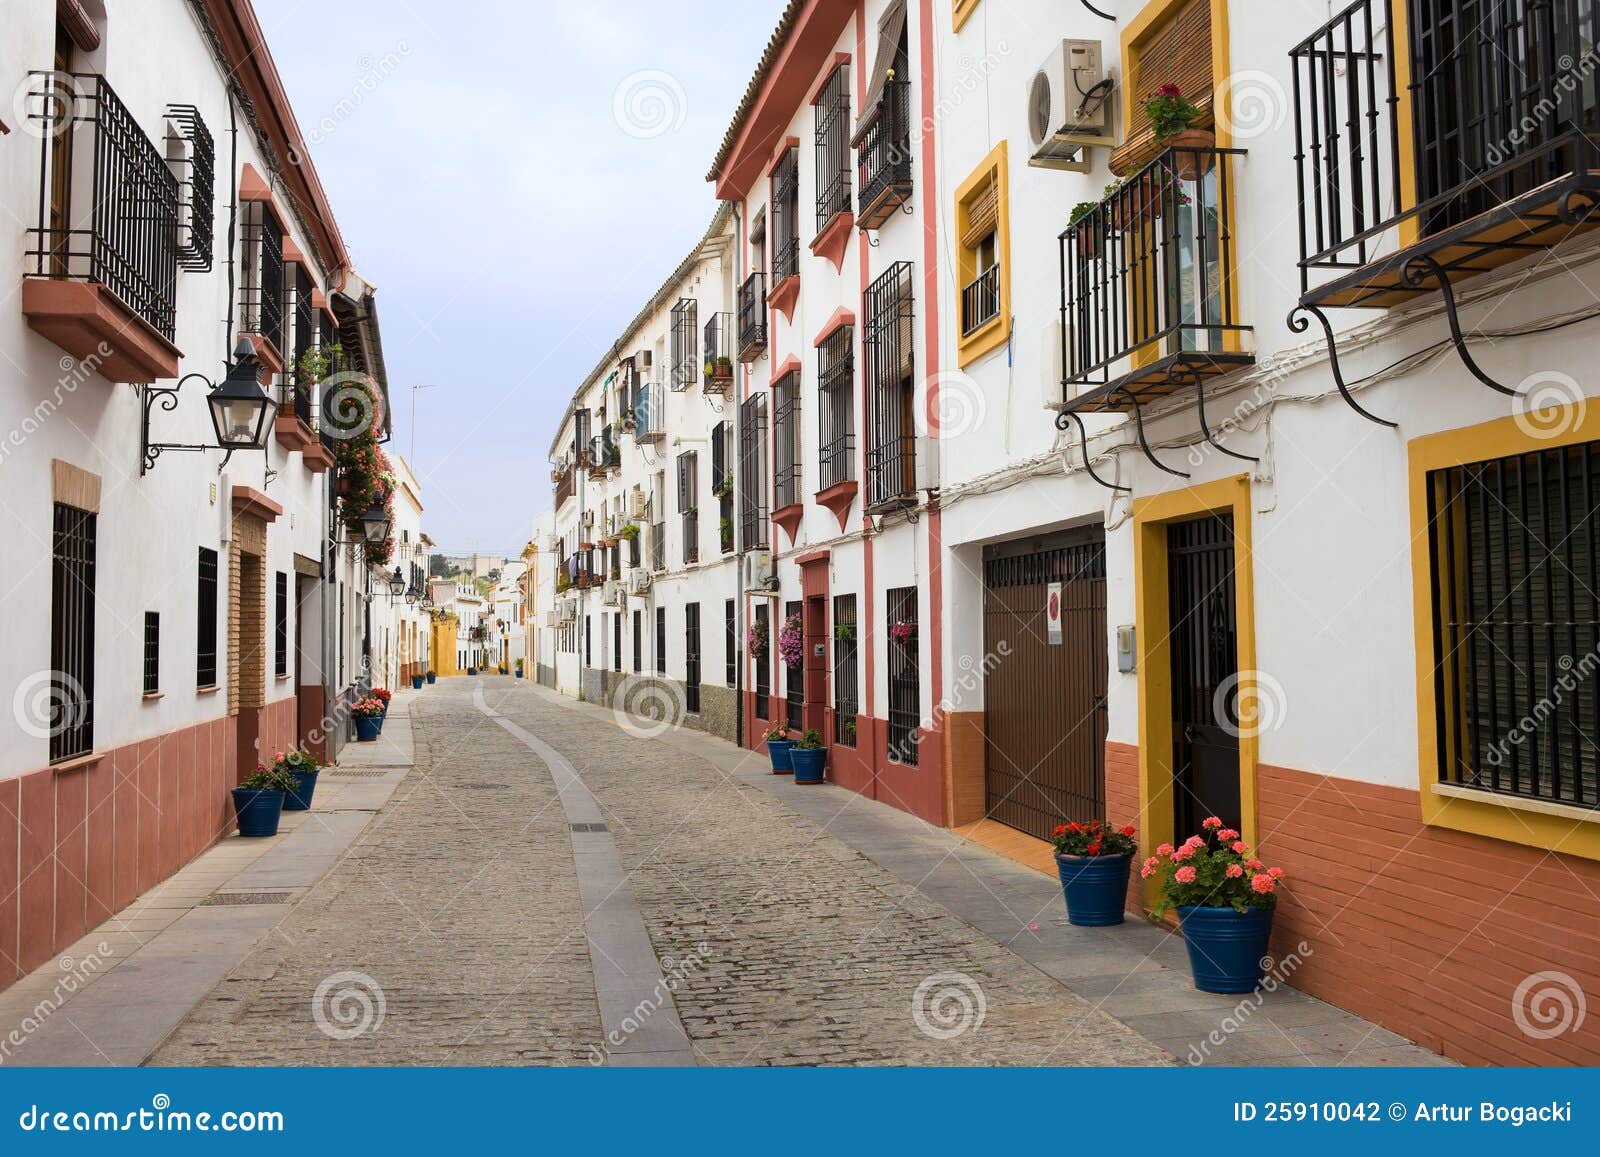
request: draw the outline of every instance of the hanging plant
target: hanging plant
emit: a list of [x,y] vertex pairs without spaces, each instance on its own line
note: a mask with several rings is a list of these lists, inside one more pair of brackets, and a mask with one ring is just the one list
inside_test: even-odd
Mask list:
[[764,620],[757,618],[751,624],[748,631],[747,640],[748,648],[751,654],[758,658],[764,657],[767,651],[769,643],[768,629]]
[[804,660],[804,644],[802,618],[798,612],[788,616],[780,632],[778,645],[780,657],[787,667],[798,667]]

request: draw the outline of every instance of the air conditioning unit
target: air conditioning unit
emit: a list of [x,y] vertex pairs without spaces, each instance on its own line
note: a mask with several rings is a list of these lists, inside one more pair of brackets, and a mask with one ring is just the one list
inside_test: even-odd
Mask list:
[[1030,165],[1087,172],[1088,164],[1083,151],[1088,147],[1112,147],[1116,143],[1112,120],[1112,101],[1116,82],[1105,75],[1100,41],[1064,40],[1049,55],[1030,81],[1027,97],[1027,118],[1032,149]]
[[586,509],[582,512],[580,520],[582,526],[591,528],[594,524],[594,512],[592,508]]
[[556,611],[547,611],[542,613],[540,619],[540,625],[546,628],[550,628],[556,626]]
[[652,368],[653,352],[650,348],[640,350],[636,356],[635,363],[642,377],[647,378]]
[[558,601],[556,610],[557,622],[564,624],[577,622],[577,600],[569,598],[565,598]]
[[773,562],[771,553],[767,551],[750,551],[744,557],[744,586],[752,593],[775,593],[776,577],[773,571]]
[[636,488],[632,494],[632,513],[635,518],[648,518],[650,511],[650,497],[642,490]]
[[643,596],[650,590],[652,582],[652,576],[650,572],[642,568],[637,568],[630,572],[627,582],[628,593],[637,596]]
[[940,444],[938,439],[925,435],[917,437],[915,449],[914,479],[915,489],[923,491],[937,491],[940,487]]
[[605,585],[602,600],[605,605],[619,607],[625,604],[625,591],[624,584],[618,580],[608,580]]

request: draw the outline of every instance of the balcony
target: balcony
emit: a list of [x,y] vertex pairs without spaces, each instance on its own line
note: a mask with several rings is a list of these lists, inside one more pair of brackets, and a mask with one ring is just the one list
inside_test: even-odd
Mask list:
[[750,274],[738,291],[738,360],[747,363],[755,360],[767,349],[767,309],[765,275],[758,271]]
[[703,332],[704,358],[702,392],[726,397],[731,390],[734,376],[733,370],[734,348],[733,316],[730,312],[714,313],[706,322]]
[[287,291],[283,228],[272,209],[265,202],[255,201],[241,205],[239,317],[240,333],[252,337],[259,358],[271,374],[284,370]]
[[1189,388],[1199,391],[1202,406],[1205,381],[1254,363],[1250,327],[1240,324],[1235,301],[1231,165],[1244,151],[1211,147],[1169,148],[1119,186],[1102,201],[1078,214],[1059,237],[1062,311],[1063,398],[1066,413],[1124,411]]
[[[1438,293],[1443,299],[1459,354],[1474,373],[1456,318],[1453,284],[1548,251],[1600,225],[1600,158],[1592,135],[1600,125],[1594,94],[1592,32],[1600,23],[1600,0],[1435,0],[1433,21],[1409,27],[1409,43],[1398,42],[1386,2],[1356,0],[1292,50],[1300,243],[1301,309],[1321,322],[1331,347],[1333,330],[1322,311],[1334,307],[1387,308]],[[1311,324],[1298,310],[1290,325],[1300,333]]]
[[891,79],[885,83],[879,102],[856,135],[858,182],[857,223],[861,229],[878,229],[912,194],[910,82]]
[[659,383],[640,385],[635,396],[635,442],[640,445],[661,443],[666,438],[666,403],[664,391]]
[[588,454],[589,473],[594,477],[604,477],[621,466],[621,452],[611,430],[608,426],[603,432],[590,440]]
[[554,507],[558,510],[568,501],[574,497],[576,489],[576,473],[573,464],[569,462],[555,471]]
[[30,74],[22,104],[41,141],[37,225],[29,227],[21,308],[31,328],[111,380],[143,384],[178,376],[181,353],[174,344],[176,281],[183,241],[180,229],[180,182],[161,152],[101,76],[84,73],[38,72]]

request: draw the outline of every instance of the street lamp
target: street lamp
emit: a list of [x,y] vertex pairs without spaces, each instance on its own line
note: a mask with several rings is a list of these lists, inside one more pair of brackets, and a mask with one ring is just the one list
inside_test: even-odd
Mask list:
[[391,602],[396,602],[406,591],[406,581],[399,566],[397,566],[389,580],[388,584],[391,595]]
[[371,507],[360,516],[359,520],[366,544],[379,545],[389,537],[392,521],[381,501],[375,501]]
[[[278,404],[259,382],[259,366],[251,342],[241,338],[222,384],[213,385],[210,378],[198,372],[185,375],[171,388],[145,386],[141,422],[141,475],[149,471],[164,451],[201,451],[218,448],[231,452],[243,449],[264,449],[267,444],[267,430]],[[152,442],[150,435],[151,412],[157,406],[169,413],[177,408],[180,390],[191,380],[202,381],[209,389],[208,406],[216,437],[216,445]]]

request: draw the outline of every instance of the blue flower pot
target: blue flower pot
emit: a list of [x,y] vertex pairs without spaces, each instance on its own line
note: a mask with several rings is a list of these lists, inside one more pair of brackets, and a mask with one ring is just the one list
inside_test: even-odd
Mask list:
[[1131,864],[1131,855],[1083,857],[1055,855],[1071,925],[1094,927],[1122,924]]
[[414,676],[411,681],[413,690],[420,690],[424,683],[423,677],[419,676]]
[[283,803],[283,811],[296,811],[309,810],[316,786],[320,768],[307,771],[291,768],[289,772],[297,781],[298,786],[293,792],[287,793]]
[[470,676],[476,676],[477,672],[477,668],[468,666],[467,673]]
[[427,684],[432,685],[436,682],[436,674],[428,674],[426,677]]
[[1263,959],[1267,956],[1274,906],[1251,908],[1242,914],[1229,907],[1179,906],[1178,911],[1196,989],[1222,994],[1244,994],[1254,991],[1264,976]]
[[277,834],[285,797],[282,791],[258,791],[234,787],[232,794],[240,835],[244,837],[269,837]]
[[380,717],[356,716],[354,720],[358,742],[369,742],[376,741],[381,730],[382,721]]
[[791,756],[796,741],[790,740],[772,740],[767,742],[768,751],[771,761],[772,769],[775,774],[789,773],[793,771]]
[[820,784],[824,782],[824,772],[827,752],[826,748],[804,749],[795,746],[788,754],[794,775],[794,782],[808,784]]

